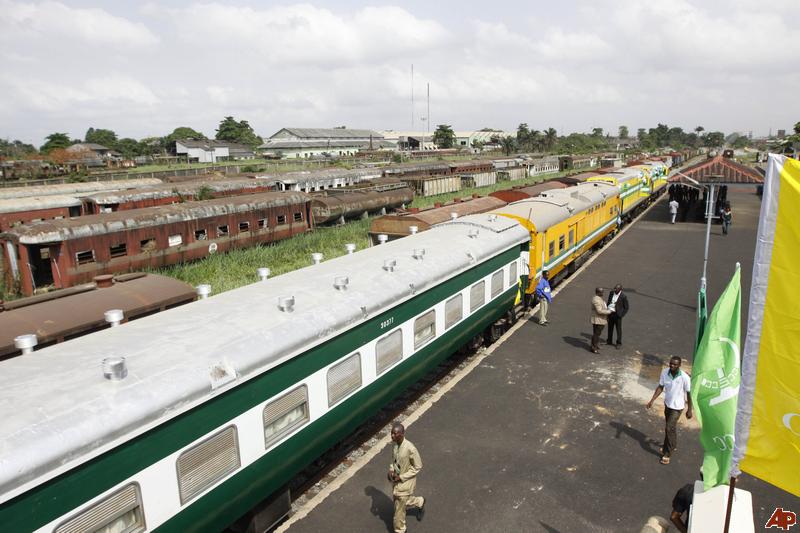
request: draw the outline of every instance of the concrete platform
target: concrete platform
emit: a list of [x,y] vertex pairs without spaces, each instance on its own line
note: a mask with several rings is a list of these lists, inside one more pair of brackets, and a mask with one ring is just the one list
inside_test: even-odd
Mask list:
[[[418,493],[429,500],[423,523],[408,515],[408,532],[530,532],[638,531],[651,515],[669,516],[672,497],[680,487],[695,480],[703,457],[696,425],[682,418],[677,449],[669,466],[660,465],[658,449],[663,438],[663,404],[644,409],[670,356],[692,357],[696,298],[701,272],[705,225],[694,223],[669,224],[666,203],[661,201],[559,290],[551,307],[548,328],[528,321],[407,429],[407,437],[418,446],[425,466],[418,480]],[[392,450],[387,446],[325,499],[287,529],[293,533],[328,531],[367,532],[391,531],[392,510],[391,489],[385,477]],[[709,272],[709,305],[713,305],[739,261],[742,265],[743,318],[746,314],[760,200],[754,193],[729,191],[735,219],[729,236],[722,236],[720,226],[712,226]],[[595,286],[612,287],[616,282],[624,285],[632,308],[624,321],[622,350],[604,346],[598,356],[588,351],[590,302]],[[754,478],[743,476],[737,486],[752,492],[756,529],[761,529],[776,506],[800,513],[800,500]],[[688,360],[683,368],[692,371]]]

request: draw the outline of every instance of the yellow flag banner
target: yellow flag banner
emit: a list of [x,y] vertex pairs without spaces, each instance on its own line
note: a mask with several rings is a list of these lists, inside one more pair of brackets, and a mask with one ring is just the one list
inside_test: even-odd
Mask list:
[[732,477],[743,471],[800,497],[800,368],[800,223],[800,161],[770,154],[763,194],[750,296],[748,324],[742,366],[742,375],[736,420],[735,445],[731,469]]

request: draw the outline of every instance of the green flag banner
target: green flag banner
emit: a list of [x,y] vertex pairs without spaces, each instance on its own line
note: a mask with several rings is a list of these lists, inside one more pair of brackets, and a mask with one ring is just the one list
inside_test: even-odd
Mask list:
[[734,444],[734,427],[740,378],[740,336],[741,302],[740,269],[738,264],[733,277],[717,302],[710,316],[704,325],[701,339],[696,351],[692,368],[691,395],[697,418],[702,427],[700,439],[704,450],[703,470],[705,490],[728,482],[731,460]]

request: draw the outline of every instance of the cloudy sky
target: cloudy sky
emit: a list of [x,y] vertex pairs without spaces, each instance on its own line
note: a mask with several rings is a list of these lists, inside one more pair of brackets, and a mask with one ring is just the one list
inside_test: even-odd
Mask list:
[[222,116],[248,120],[263,137],[285,126],[411,129],[410,68],[414,65],[417,105],[413,112],[418,127],[425,113],[425,84],[430,83],[432,124],[448,123],[458,130],[492,127],[513,130],[522,121],[539,130],[554,126],[559,132],[587,131],[596,126],[615,133],[618,126],[653,127],[658,122],[690,129],[702,124],[707,130],[750,131],[759,136],[800,121],[800,40],[796,0],[635,0],[456,2],[421,0],[359,2],[355,0],[301,3],[238,0],[214,3],[168,0],[155,2],[37,1],[0,0],[0,138],[19,139],[39,145],[50,132],[61,131],[81,139],[89,126],[114,129],[118,135],[137,138],[170,133],[176,126],[190,126],[212,136]]

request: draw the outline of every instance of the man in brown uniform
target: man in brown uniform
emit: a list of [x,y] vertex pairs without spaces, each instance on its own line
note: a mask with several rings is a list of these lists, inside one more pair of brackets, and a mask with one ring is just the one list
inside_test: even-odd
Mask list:
[[592,310],[591,321],[593,332],[591,343],[591,351],[594,353],[599,353],[599,343],[600,337],[604,328],[607,323],[607,316],[612,314],[603,298],[603,288],[597,287],[595,291],[595,295],[592,299]]
[[422,468],[422,462],[416,447],[409,441],[404,438],[405,427],[399,423],[394,423],[391,430],[391,438],[394,443],[393,448],[393,457],[389,469],[388,478],[393,484],[394,516],[393,523],[395,533],[406,533],[406,513],[408,509],[417,508],[417,520],[421,522],[425,511],[425,499],[414,495],[416,484],[416,476]]

